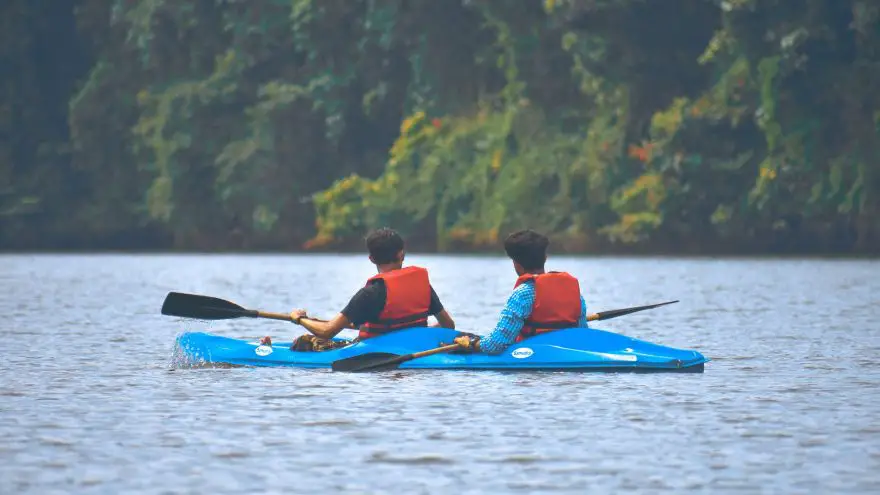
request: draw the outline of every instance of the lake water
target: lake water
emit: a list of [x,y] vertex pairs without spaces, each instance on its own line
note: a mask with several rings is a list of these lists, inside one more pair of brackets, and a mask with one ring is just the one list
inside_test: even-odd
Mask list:
[[[271,312],[306,307],[312,315],[333,316],[374,271],[364,256],[225,255],[0,255],[2,329],[0,338],[0,493],[530,493],[647,493],[693,491],[720,493],[879,493],[880,482],[880,261],[823,260],[552,257],[548,268],[567,270],[579,277],[591,312],[679,299],[679,304],[615,319],[595,326],[670,346],[699,350],[712,359],[704,374],[626,374],[405,371],[358,375],[291,369],[171,369],[174,336],[184,330],[205,330],[228,336],[289,338],[300,333],[299,326],[266,320],[233,320],[209,323],[176,320],[158,314],[166,292],[174,290],[212,295]],[[462,330],[489,332],[516,276],[505,258],[410,255],[407,261],[430,268],[433,285]]]

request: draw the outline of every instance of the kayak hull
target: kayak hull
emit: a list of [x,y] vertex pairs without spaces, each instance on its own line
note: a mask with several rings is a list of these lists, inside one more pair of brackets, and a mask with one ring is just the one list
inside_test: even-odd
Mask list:
[[[548,370],[622,372],[703,372],[705,363],[710,361],[697,351],[672,348],[597,329],[571,328],[538,335],[512,345],[499,355],[443,353],[419,358],[401,364],[400,369],[527,370]],[[260,345],[258,341],[235,339],[199,332],[180,334],[176,340],[175,365],[180,366],[222,365],[268,367],[328,368],[334,361],[370,352],[409,354],[451,343],[460,332],[443,328],[410,328],[366,340],[343,348],[320,352],[299,352],[289,350],[290,343],[275,343],[271,346]]]

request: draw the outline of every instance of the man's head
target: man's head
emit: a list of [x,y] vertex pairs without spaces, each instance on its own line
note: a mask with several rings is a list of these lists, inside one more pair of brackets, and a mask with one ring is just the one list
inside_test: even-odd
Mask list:
[[375,265],[383,265],[393,263],[402,263],[404,258],[404,249],[405,245],[403,239],[395,230],[388,228],[381,228],[370,233],[365,239],[370,259]]
[[504,244],[505,250],[508,256],[513,260],[515,269],[518,275],[531,272],[543,272],[547,256],[547,250],[549,243],[548,238],[530,229],[526,229],[511,234],[505,239]]

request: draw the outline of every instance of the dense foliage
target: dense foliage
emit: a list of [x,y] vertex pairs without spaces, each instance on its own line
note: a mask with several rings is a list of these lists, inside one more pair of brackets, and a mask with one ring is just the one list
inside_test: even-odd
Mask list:
[[2,104],[8,142],[0,144],[0,225],[3,247],[169,247],[189,249],[339,247],[359,238],[367,228],[388,224],[403,230],[417,245],[445,249],[496,247],[502,233],[528,225],[550,233],[567,250],[879,252],[880,242],[880,3],[872,0],[557,0],[511,2],[471,0],[61,0],[55,3],[11,0],[3,3],[3,49],[13,73]]

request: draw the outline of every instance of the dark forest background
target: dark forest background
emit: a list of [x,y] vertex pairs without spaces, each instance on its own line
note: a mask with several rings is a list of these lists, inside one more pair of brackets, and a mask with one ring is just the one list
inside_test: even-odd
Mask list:
[[279,250],[353,248],[369,227],[396,226],[421,250],[495,250],[506,232],[527,225],[553,235],[557,252],[879,253],[880,237],[880,1],[871,0],[6,0],[0,2],[3,92],[0,113],[0,249],[72,249]]

